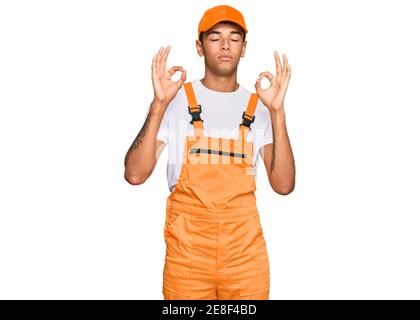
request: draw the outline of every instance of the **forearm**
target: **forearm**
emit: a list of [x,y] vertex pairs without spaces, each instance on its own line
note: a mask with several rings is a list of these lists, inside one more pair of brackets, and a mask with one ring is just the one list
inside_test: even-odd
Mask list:
[[157,134],[167,105],[157,102],[153,100],[147,117],[140,131],[130,147],[125,157],[124,163],[125,167],[125,171],[124,175],[127,180],[143,182],[149,177],[155,165],[156,141]]
[[292,150],[287,131],[285,113],[283,108],[276,111],[271,109],[270,111],[273,133],[273,142],[272,155],[270,167],[270,181],[274,188],[286,194],[291,192],[294,188],[295,182],[295,165]]

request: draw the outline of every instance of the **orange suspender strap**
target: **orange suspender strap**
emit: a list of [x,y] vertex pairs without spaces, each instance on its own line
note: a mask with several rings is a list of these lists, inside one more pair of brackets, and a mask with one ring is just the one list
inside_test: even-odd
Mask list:
[[246,134],[250,129],[250,125],[254,122],[255,118],[255,115],[254,115],[258,101],[258,95],[255,93],[251,93],[247,108],[245,112],[243,112],[242,119],[242,123],[240,124],[240,128],[243,140]]
[[[255,115],[254,115],[258,101],[258,95],[255,93],[251,93],[247,108],[245,112],[243,112],[242,118],[242,122],[239,127],[240,127],[240,135],[241,141],[242,153],[244,153],[244,149],[246,136],[250,129],[250,125],[254,122],[255,118]],[[247,160],[251,162],[251,164],[253,159],[249,159]]]
[[192,119],[190,122],[194,127],[195,135],[202,135],[203,127],[203,121],[200,117],[201,109],[201,105],[197,104],[196,98],[194,92],[191,81],[183,84],[187,97],[188,101],[188,110],[191,115],[192,115]]

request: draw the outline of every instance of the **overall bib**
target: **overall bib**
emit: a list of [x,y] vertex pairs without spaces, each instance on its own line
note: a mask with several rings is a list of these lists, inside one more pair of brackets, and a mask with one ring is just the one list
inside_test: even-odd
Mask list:
[[200,117],[201,105],[197,104],[191,81],[183,85],[188,99],[188,110],[192,117],[191,123],[194,127],[194,136],[186,136],[183,154],[183,163],[178,181],[167,200],[164,233],[166,248],[162,291],[165,299],[219,300],[246,299],[269,299],[270,277],[270,269],[267,251],[256,203],[255,191],[256,187],[253,165],[254,145],[245,139],[255,118],[254,114],[259,97],[252,93],[246,110],[243,114],[237,139],[214,138],[203,135],[203,121]]

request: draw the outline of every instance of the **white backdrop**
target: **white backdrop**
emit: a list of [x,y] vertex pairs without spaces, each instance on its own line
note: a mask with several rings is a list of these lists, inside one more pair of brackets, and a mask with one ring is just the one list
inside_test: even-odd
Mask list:
[[165,249],[163,234],[166,198],[169,194],[166,178],[167,147],[162,154],[153,175],[142,185],[132,186],[123,179],[125,154],[142,126],[153,95],[151,79],[151,61],[160,46],[172,45],[167,66],[182,65],[188,72],[187,82],[204,76],[204,61],[196,52],[195,43],[198,22],[205,10],[217,4],[231,4],[243,13],[249,30],[247,51],[239,66],[238,81],[251,91],[260,72],[268,70],[275,73],[274,50],[287,55],[293,71],[285,103],[287,125],[296,163],[296,188],[290,195],[282,196],[271,190],[262,160],[258,169],[257,198],[271,266],[271,299],[420,299],[419,166],[419,94],[420,50],[417,39],[420,27],[415,1],[135,1],[4,1],[0,2],[0,128],[1,150],[0,183],[0,299],[162,299],[161,288]]

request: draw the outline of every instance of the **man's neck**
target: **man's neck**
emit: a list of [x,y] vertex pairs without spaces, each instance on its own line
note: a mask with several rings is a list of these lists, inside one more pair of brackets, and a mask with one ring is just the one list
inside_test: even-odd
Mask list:
[[203,85],[209,89],[216,91],[223,92],[232,92],[236,91],[239,87],[239,85],[236,80],[236,76],[234,77],[229,78],[223,77],[205,76],[204,78],[200,80]]

